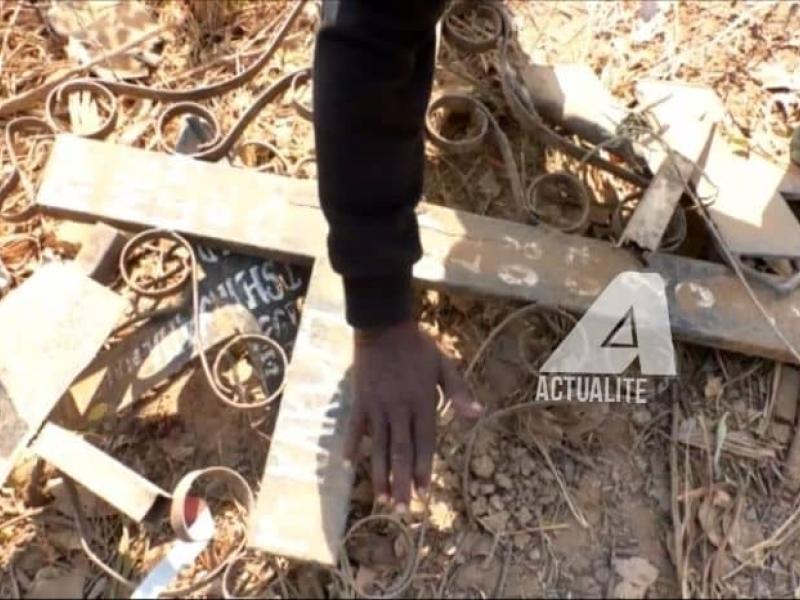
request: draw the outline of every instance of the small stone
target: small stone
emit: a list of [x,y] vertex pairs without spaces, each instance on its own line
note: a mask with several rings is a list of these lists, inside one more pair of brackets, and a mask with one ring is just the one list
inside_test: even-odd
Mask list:
[[643,426],[650,422],[652,418],[650,411],[645,408],[641,408],[634,411],[632,417],[633,420],[636,425]]
[[454,473],[450,471],[445,471],[441,476],[441,484],[443,488],[449,490],[453,490],[457,489],[460,485],[460,481],[458,476]]
[[530,542],[532,538],[531,534],[526,532],[522,532],[513,536],[513,543],[514,547],[518,550],[522,550],[527,547]]
[[536,468],[536,463],[530,456],[526,455],[519,460],[520,473],[525,476],[529,476],[535,472]]
[[585,588],[585,593],[587,597],[592,598],[599,598],[603,597],[603,592],[601,586],[597,582],[594,582]]
[[591,576],[584,576],[577,579],[575,583],[575,592],[586,592],[590,588],[597,585],[595,581]]
[[495,493],[496,487],[494,484],[490,483],[485,483],[487,484],[482,484],[480,487],[482,496],[483,495],[489,496]]
[[499,495],[495,494],[489,498],[489,503],[491,506],[499,511],[501,511],[505,508],[504,503],[502,499]]
[[511,490],[513,487],[513,482],[510,477],[503,473],[498,473],[495,478],[496,484],[502,489],[507,490]]
[[533,548],[528,552],[528,557],[531,561],[535,562],[541,559],[541,552],[539,548]]
[[548,490],[542,494],[542,495],[539,499],[539,504],[546,506],[554,504],[558,498],[558,494],[553,490]]
[[517,447],[512,448],[510,454],[512,459],[518,461],[527,453],[526,449],[520,446],[515,446]]
[[476,434],[474,445],[474,451],[477,457],[486,454],[492,446],[494,442],[494,434],[486,428],[480,428]]
[[484,522],[486,525],[492,532],[497,533],[504,532],[506,528],[509,518],[509,513],[506,511],[499,511],[485,518]]
[[555,480],[555,477],[552,472],[548,469],[546,470],[542,470],[539,474],[540,478],[544,481],[547,482],[551,482]]
[[576,472],[576,465],[571,461],[569,460],[564,463],[564,478],[570,482],[574,480]]
[[528,508],[523,506],[516,513],[516,518],[519,524],[524,527],[534,518],[531,512]]
[[494,461],[487,455],[476,456],[472,461],[471,466],[472,473],[477,477],[485,479],[489,479],[494,474],[495,468]]
[[477,516],[485,515],[488,511],[488,504],[485,497],[480,496],[476,499],[471,505],[473,513]]
[[481,487],[479,483],[480,482],[472,481],[470,484],[469,488],[469,492],[471,496],[476,497],[480,495],[480,491]]

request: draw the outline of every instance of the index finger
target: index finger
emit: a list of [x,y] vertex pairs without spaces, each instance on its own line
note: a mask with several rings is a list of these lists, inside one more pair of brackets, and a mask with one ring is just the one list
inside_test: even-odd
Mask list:
[[407,411],[396,411],[390,417],[392,488],[392,493],[398,513],[407,510],[410,502],[413,453],[411,429],[411,417]]

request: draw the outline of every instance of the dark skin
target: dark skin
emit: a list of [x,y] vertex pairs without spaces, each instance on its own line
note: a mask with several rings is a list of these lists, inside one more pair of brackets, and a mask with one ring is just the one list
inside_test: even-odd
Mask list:
[[354,374],[355,402],[351,426],[345,449],[345,457],[352,462],[356,459],[360,440],[368,432],[372,439],[371,467],[373,487],[378,502],[387,502],[391,494],[398,512],[405,512],[409,504],[413,485],[420,497],[424,497],[430,485],[432,464],[436,443],[437,385],[441,386],[444,395],[451,401],[457,416],[474,419],[481,415],[483,407],[472,399],[467,386],[453,362],[441,352],[432,338],[420,330],[416,322],[410,320],[393,326],[370,330],[355,330]]

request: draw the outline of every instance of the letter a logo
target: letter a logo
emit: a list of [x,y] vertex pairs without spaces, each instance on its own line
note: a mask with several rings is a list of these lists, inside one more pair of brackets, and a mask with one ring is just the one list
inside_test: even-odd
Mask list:
[[670,329],[664,279],[657,273],[625,272],[617,276],[606,288],[542,367],[541,372],[609,375],[622,374],[638,356],[642,374],[657,376],[676,376],[674,349]]

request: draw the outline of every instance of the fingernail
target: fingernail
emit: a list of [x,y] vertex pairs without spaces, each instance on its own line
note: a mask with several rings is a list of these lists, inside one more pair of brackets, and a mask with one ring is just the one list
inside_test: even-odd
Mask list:
[[395,512],[399,515],[404,515],[408,513],[408,506],[404,503],[399,503],[396,505]]
[[376,499],[376,503],[380,505],[384,505],[388,504],[389,500],[389,498],[387,494],[379,494]]
[[343,466],[347,469],[351,469],[353,468],[353,464],[351,460],[349,459],[344,459],[343,464]]

